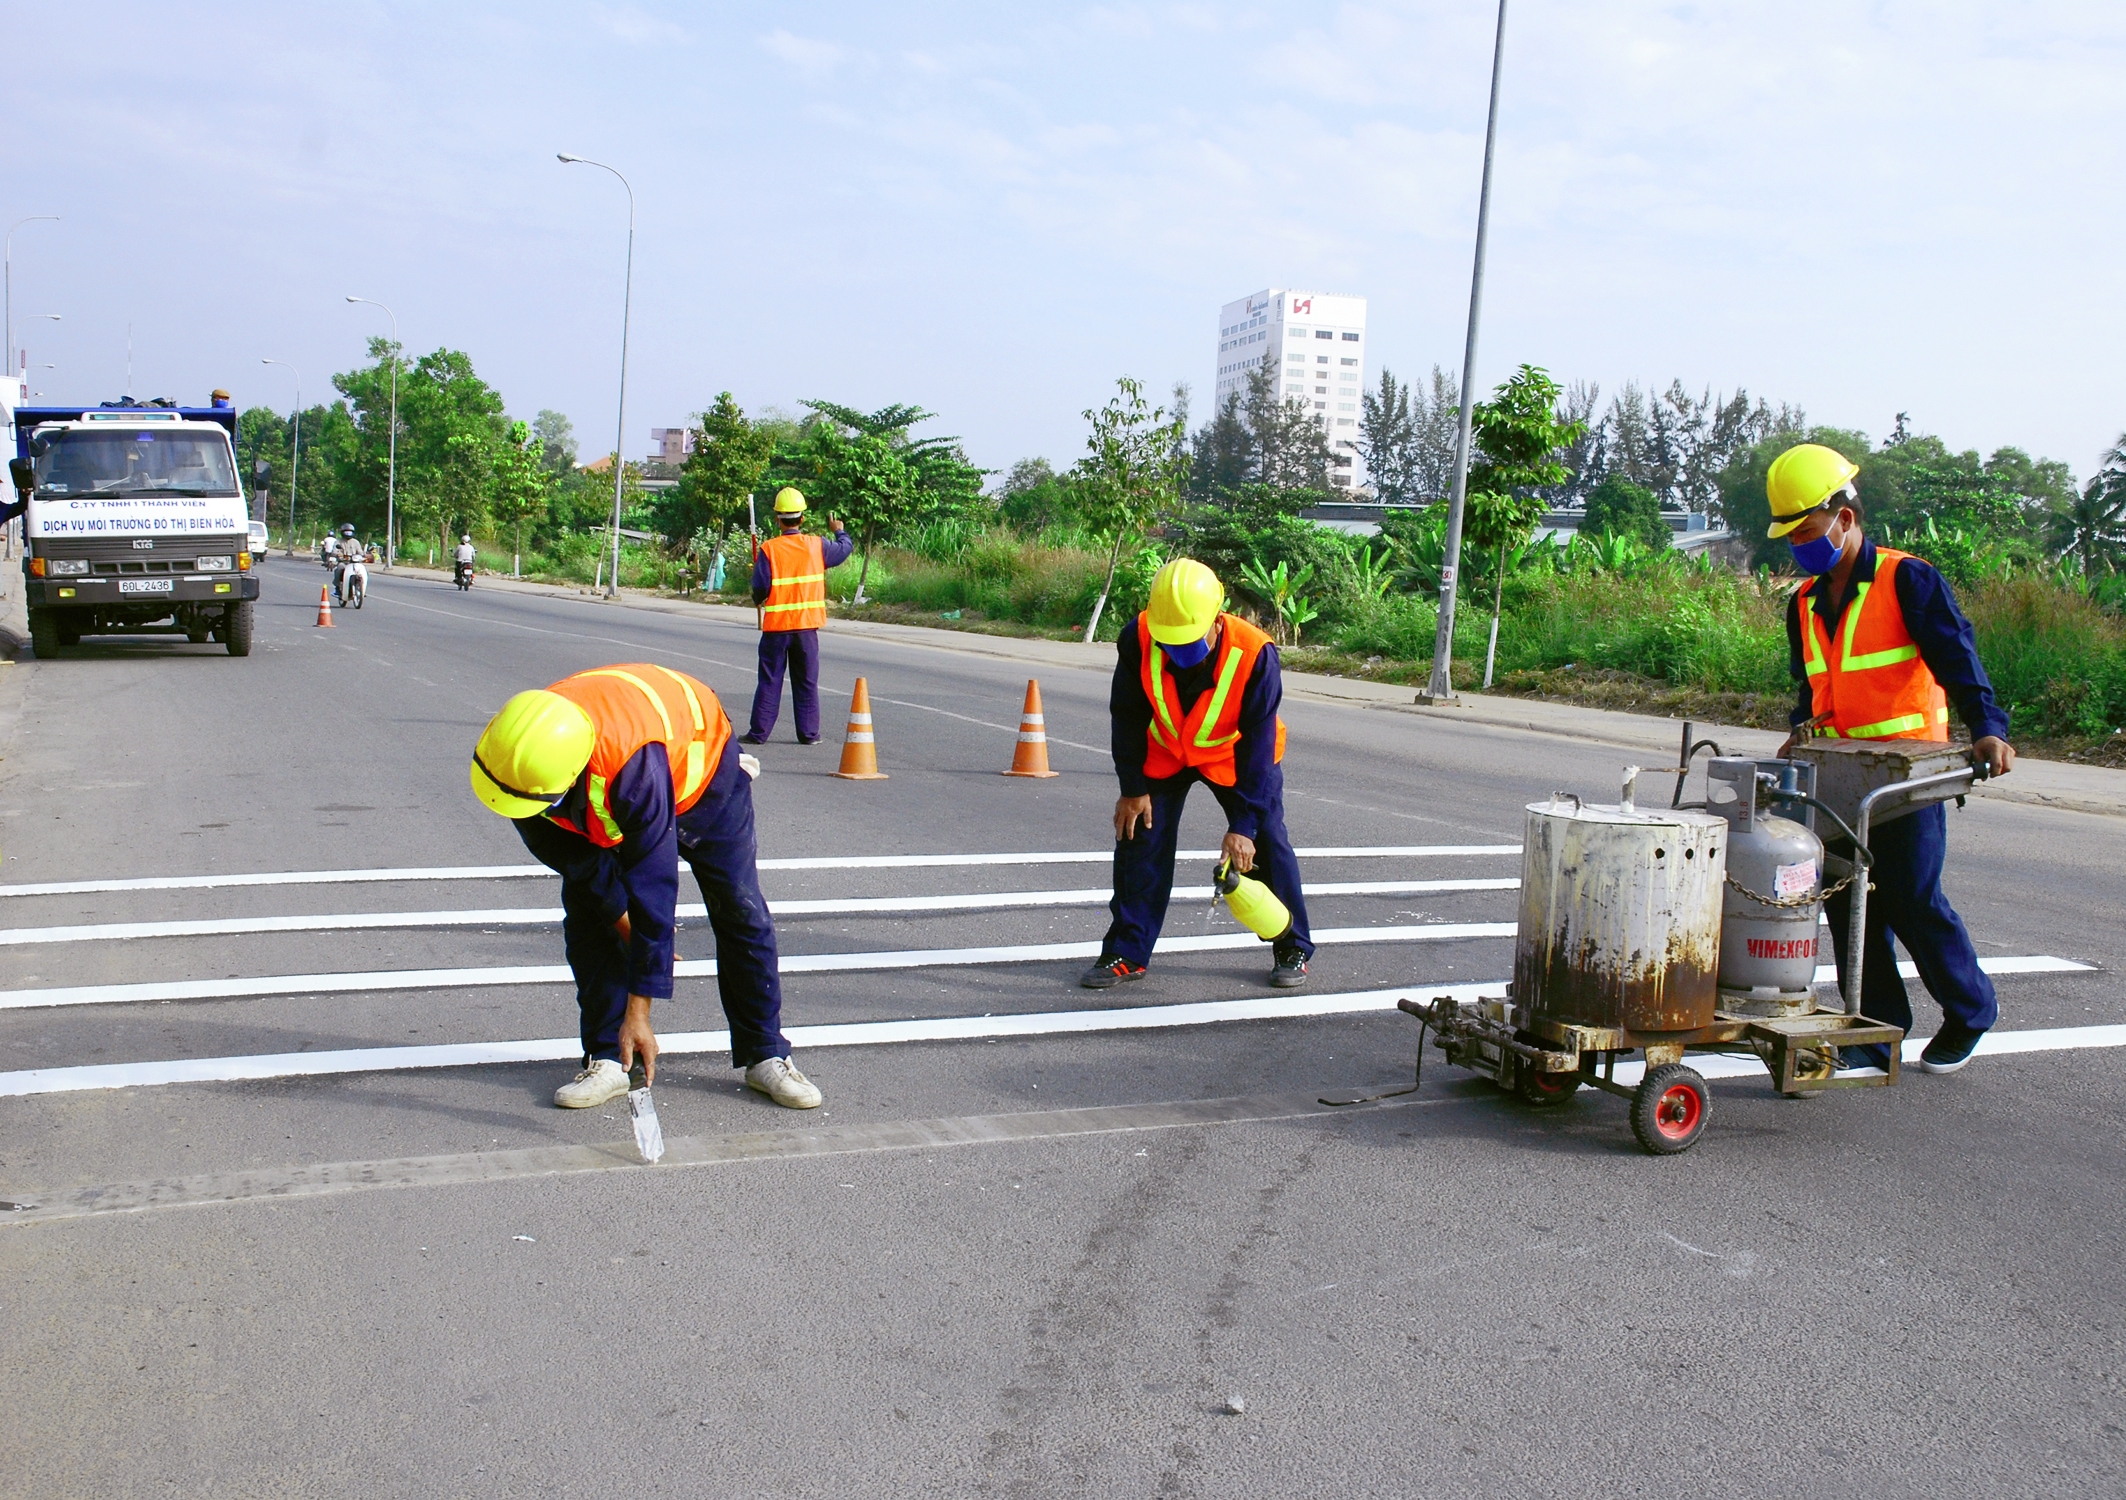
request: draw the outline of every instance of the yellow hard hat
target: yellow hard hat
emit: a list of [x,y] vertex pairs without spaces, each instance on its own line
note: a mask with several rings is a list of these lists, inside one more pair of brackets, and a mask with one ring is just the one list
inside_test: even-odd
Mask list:
[[482,803],[501,816],[517,820],[538,815],[561,801],[589,763],[597,733],[589,715],[577,703],[548,690],[532,690],[514,695],[488,724],[475,747],[470,773],[471,786]]
[[1773,521],[1766,535],[1779,539],[1795,529],[1808,514],[1814,511],[1835,494],[1848,490],[1859,469],[1831,447],[1813,443],[1802,443],[1779,455],[1770,465],[1767,476],[1767,494]]
[[1195,559],[1181,558],[1164,565],[1153,580],[1148,608],[1150,631],[1154,642],[1163,645],[1182,645],[1205,639],[1216,622],[1225,598],[1224,588],[1210,568]]
[[778,515],[802,515],[806,509],[806,500],[802,493],[793,487],[785,487],[778,492],[773,503],[773,512]]

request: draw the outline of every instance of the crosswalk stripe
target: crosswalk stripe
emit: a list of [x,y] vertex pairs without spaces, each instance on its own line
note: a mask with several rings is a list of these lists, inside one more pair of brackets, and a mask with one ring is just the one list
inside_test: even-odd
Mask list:
[[[0,930],[0,946],[183,937],[326,931],[544,925],[561,923],[565,912],[559,907],[298,915],[90,924]],[[878,914],[1096,905],[1105,905],[1113,893],[1106,887],[1069,890],[771,901],[768,908],[775,917]],[[1307,896],[1434,894],[1518,889],[1517,878],[1315,883],[1302,886]],[[1211,900],[1214,889],[1203,886],[1175,888],[1173,898],[1182,902]],[[674,909],[680,919],[706,918],[706,906],[695,902]]]
[[[99,1004],[249,998],[264,996],[574,983],[566,964],[314,973],[0,991],[0,1010]],[[1031,962],[1097,957],[1101,945],[1096,940],[1060,943],[930,950],[900,950],[781,956],[780,973],[841,972]],[[1316,930],[1315,942],[1341,944],[1430,941],[1512,936],[1513,923],[1423,924]],[[1155,950],[1161,953],[1214,951],[1262,945],[1251,932],[1161,938]],[[675,963],[675,978],[706,977],[717,973],[714,959]]]
[[[1386,989],[1310,995],[1297,993],[1171,1005],[798,1026],[785,1031],[794,1048],[904,1044],[1136,1030],[1392,1010],[1401,997],[1429,999],[1441,995],[1464,1001],[1503,992],[1504,980],[1447,986],[1418,984]],[[542,1039],[173,1060],[36,1069],[0,1074],[0,1098],[89,1090],[580,1059],[580,1040],[570,1037]],[[1989,1033],[1979,1046],[1982,1053],[2001,1054],[2126,1046],[2126,1024]],[[722,1052],[731,1045],[728,1030],[671,1033],[659,1039],[662,1057]],[[1762,1071],[1762,1064],[1751,1058],[1693,1055],[1692,1065],[1707,1077],[1732,1077]],[[1927,1038],[1905,1040],[1902,1056],[1915,1061]],[[1618,1081],[1633,1077],[1636,1064],[1619,1064]]]
[[[0,898],[164,890],[211,889],[278,885],[390,883],[554,877],[554,872],[539,864],[527,865],[420,867],[167,876],[0,885]],[[985,866],[1110,863],[1112,850],[977,854],[901,855],[769,858],[756,862],[759,870],[837,870],[980,867]],[[1477,857],[1519,855],[1518,844],[1481,845],[1351,846],[1300,848],[1295,854],[1310,859],[1355,858]],[[1219,850],[1180,850],[1177,860],[1207,860],[1219,858]]]

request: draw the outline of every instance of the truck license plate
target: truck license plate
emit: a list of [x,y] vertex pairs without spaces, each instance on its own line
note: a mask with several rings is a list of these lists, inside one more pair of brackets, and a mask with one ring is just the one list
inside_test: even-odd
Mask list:
[[174,579],[145,579],[143,580],[120,580],[118,591],[122,594],[157,594],[174,592]]

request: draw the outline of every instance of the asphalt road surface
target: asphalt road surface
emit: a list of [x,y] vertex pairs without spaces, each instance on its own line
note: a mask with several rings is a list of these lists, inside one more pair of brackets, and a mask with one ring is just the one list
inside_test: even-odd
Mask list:
[[[1619,1101],[1589,1093],[1539,1113],[1433,1058],[1417,1095],[1341,1111],[1314,1101],[1408,1082],[1418,1029],[1391,1000],[1507,978],[1522,805],[1560,787],[1611,800],[1625,751],[1599,743],[1292,698],[1288,823],[1309,880],[1321,955],[1298,997],[1266,988],[1267,951],[1201,899],[1177,900],[1150,978],[1098,996],[1073,984],[1102,932],[1113,777],[1105,755],[1106,661],[1040,674],[1056,780],[1006,780],[1027,667],[958,648],[826,633],[826,745],[796,747],[787,708],[756,789],[766,890],[780,910],[788,1024],[827,1107],[797,1115],[744,1090],[727,1064],[713,982],[692,971],[655,1017],[670,1051],[655,1091],[672,1157],[640,1166],[624,1109],[554,1110],[576,1027],[547,880],[465,784],[470,743],[509,693],[614,660],[659,660],[702,677],[742,721],[752,682],[752,631],[724,620],[376,573],[369,606],[314,629],[316,569],[273,560],[251,659],[165,640],[107,640],[5,669],[21,715],[0,774],[0,1200],[0,1290],[0,1458],[13,1494],[899,1496],[2117,1495],[2126,1484],[2120,1127],[2126,1092],[2125,881],[2119,820],[1991,801],[1952,814],[1951,893],[2000,976],[2006,1051],[1951,1077],[1788,1102],[1752,1076],[1717,1079],[1710,1132],[1684,1157],[1641,1155]],[[847,692],[869,678],[885,782],[834,780]],[[1222,822],[1199,793],[1181,843],[1212,850]],[[682,927],[682,959],[714,957],[700,918]],[[312,872],[304,882],[212,884],[264,872]]]

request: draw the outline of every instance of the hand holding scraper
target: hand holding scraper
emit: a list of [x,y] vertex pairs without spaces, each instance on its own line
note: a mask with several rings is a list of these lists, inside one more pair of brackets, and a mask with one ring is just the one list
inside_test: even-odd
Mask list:
[[656,1163],[664,1153],[664,1143],[650,1088],[658,1049],[648,1018],[650,1001],[647,997],[630,995],[619,1038],[622,1064],[629,1069],[629,1108],[638,1147],[646,1163]]

